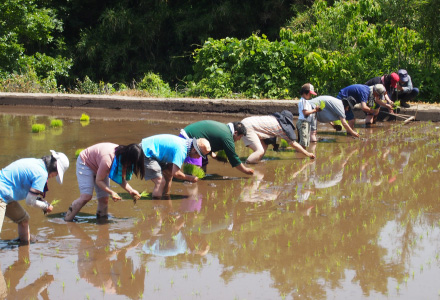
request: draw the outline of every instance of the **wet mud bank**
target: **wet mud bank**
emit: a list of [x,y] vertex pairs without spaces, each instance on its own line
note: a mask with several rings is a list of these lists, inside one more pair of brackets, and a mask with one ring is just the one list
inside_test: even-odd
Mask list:
[[[93,95],[52,94],[32,93],[0,93],[0,105],[5,106],[30,106],[56,108],[77,108],[90,109],[102,108],[116,110],[153,111],[174,112],[209,113],[224,114],[255,115],[270,114],[285,109],[289,109],[293,114],[298,115],[298,100],[248,100],[226,99],[206,99],[184,98],[148,98],[121,96]],[[440,107],[423,104],[415,104],[408,108],[402,108],[400,113],[410,115],[415,115],[417,120],[426,121],[432,121],[436,122],[440,121]],[[357,118],[364,118],[365,114],[358,108],[355,112]]]

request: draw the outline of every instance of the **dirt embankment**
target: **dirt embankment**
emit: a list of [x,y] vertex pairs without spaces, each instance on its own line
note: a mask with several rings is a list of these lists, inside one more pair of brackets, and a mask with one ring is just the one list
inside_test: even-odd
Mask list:
[[[234,114],[247,115],[261,115],[270,114],[285,109],[289,109],[294,114],[298,115],[297,100],[248,100],[226,99],[205,99],[183,98],[147,98],[107,95],[92,95],[58,94],[0,93],[0,105],[5,106],[14,106],[39,107],[38,112],[43,108],[69,108],[90,109],[102,108],[116,110],[152,111],[175,112],[208,113]],[[410,108],[402,109],[400,113],[411,115],[416,115],[416,120],[429,121],[440,121],[440,107],[432,105],[420,104],[414,103]],[[355,115],[359,118],[363,118],[364,114],[358,110]]]

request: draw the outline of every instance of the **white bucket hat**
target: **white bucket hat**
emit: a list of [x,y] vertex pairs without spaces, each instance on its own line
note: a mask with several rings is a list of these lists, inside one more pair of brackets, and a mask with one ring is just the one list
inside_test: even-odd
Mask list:
[[58,174],[56,178],[58,182],[58,183],[62,184],[65,171],[69,168],[69,160],[65,154],[60,152],[57,152],[53,150],[50,150],[51,153],[54,158],[56,159],[57,163],[57,172]]

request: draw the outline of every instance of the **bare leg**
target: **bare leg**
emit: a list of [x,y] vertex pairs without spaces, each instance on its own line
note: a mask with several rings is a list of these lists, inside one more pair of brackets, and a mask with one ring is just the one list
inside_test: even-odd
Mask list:
[[317,131],[315,130],[313,131],[311,131],[311,135],[310,140],[312,142],[317,142]]
[[18,224],[18,233],[21,245],[22,244],[29,244],[30,242],[30,235],[29,226],[29,222],[30,221],[26,220],[19,223]]
[[67,221],[72,221],[76,215],[82,208],[85,204],[91,200],[92,196],[92,195],[85,194],[81,194],[80,197],[73,202],[66,213],[64,220]]
[[165,180],[164,188],[163,191],[163,195],[167,196],[168,195],[169,195],[172,182],[173,175],[172,174],[173,165],[171,164],[170,163],[168,167],[163,170],[162,171],[163,177]]
[[253,164],[257,164],[263,157],[267,149],[268,145],[262,141],[260,139],[260,144],[250,144],[249,146],[254,152],[247,158],[246,163]]
[[108,218],[108,207],[109,197],[107,196],[98,199],[98,203],[96,215],[98,219],[101,218]]
[[157,177],[153,179],[152,180],[155,185],[153,189],[152,197],[157,198],[161,198],[164,188],[166,180],[162,177]]

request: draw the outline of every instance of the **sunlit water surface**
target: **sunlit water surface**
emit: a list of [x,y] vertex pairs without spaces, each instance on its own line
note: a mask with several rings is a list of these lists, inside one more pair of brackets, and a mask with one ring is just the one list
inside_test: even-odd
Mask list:
[[[1,139],[0,164],[2,168],[18,158],[46,156],[51,148],[66,153],[71,165],[61,186],[50,179],[47,201],[60,200],[51,215],[45,217],[39,210],[24,206],[31,216],[31,232],[38,240],[29,247],[18,247],[13,240],[17,237],[17,226],[8,219],[4,221],[0,244],[0,296],[16,299],[139,299],[348,299],[373,298],[437,299],[440,294],[440,236],[439,173],[440,165],[439,124],[420,122],[404,125],[397,123],[378,124],[375,128],[356,127],[363,137],[361,141],[348,138],[321,123],[319,136],[323,139],[313,147],[317,158],[313,161],[289,150],[280,152],[268,151],[264,161],[255,166],[255,177],[246,176],[226,164],[211,159],[206,179],[196,184],[173,182],[171,200],[154,201],[143,198],[134,205],[122,188],[112,185],[126,200],[109,204],[110,220],[105,224],[97,224],[95,218],[96,200],[91,201],[82,211],[75,223],[65,223],[61,215],[79,195],[75,173],[75,150],[101,142],[132,143],[154,134],[165,133],[178,134],[180,128],[200,119],[214,119],[224,122],[240,120],[240,116],[198,115],[169,113],[90,110],[91,122],[81,125],[79,118],[83,110],[40,111],[47,116],[33,116],[33,112],[4,112],[0,116],[0,133]],[[152,183],[135,179],[130,182],[139,192],[152,190]],[[62,118],[64,125],[61,129],[53,129],[48,126],[52,117]],[[45,133],[31,133],[32,123],[44,123],[47,127]],[[244,158],[250,153],[239,140],[236,145],[240,156]]]

